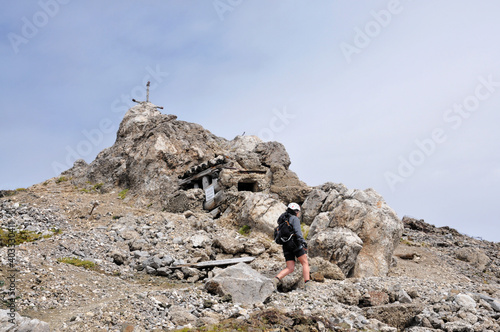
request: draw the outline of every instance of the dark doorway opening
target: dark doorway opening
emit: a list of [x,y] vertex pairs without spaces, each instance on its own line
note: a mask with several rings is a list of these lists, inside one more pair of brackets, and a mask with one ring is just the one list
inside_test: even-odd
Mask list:
[[238,182],[238,191],[244,191],[257,192],[258,190],[258,186],[256,182]]

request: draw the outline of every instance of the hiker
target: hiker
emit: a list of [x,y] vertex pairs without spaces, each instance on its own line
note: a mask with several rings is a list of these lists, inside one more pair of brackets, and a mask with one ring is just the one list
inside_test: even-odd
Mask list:
[[280,216],[279,220],[288,220],[289,224],[293,227],[293,231],[294,235],[291,240],[283,245],[283,252],[286,262],[286,268],[281,271],[273,280],[274,284],[277,286],[281,280],[287,275],[293,272],[295,267],[295,258],[302,264],[304,282],[306,283],[310,281],[310,271],[307,256],[307,244],[302,233],[298,216],[300,212],[300,206],[296,203],[290,203],[286,211]]

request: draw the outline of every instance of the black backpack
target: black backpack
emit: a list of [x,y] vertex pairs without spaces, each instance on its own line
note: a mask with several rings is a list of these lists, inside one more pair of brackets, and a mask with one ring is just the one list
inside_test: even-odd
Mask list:
[[293,238],[295,234],[292,225],[290,225],[289,220],[290,215],[286,213],[284,213],[279,217],[278,221],[278,225],[274,230],[274,239],[277,244],[283,245],[290,241],[294,242],[293,241]]

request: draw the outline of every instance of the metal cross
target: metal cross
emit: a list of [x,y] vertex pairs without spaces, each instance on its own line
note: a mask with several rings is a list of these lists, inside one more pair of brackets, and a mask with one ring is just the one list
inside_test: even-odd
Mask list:
[[[147,88],[146,103],[149,103],[149,95],[150,81],[148,81],[146,85]],[[137,103],[141,104],[139,103],[145,103],[134,99],[132,99],[133,102]],[[161,106],[154,106],[159,109],[163,109],[163,107]]]
[[149,95],[150,81],[148,81],[146,85],[147,87],[147,91],[146,102],[149,102]]

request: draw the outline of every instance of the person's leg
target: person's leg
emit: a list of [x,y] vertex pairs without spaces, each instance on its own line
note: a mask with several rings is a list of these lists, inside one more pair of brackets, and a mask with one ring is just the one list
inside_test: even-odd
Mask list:
[[300,263],[301,263],[303,272],[303,277],[305,282],[307,282],[310,278],[310,270],[308,262],[307,255],[305,254],[297,258]]
[[281,271],[277,276],[277,278],[281,280],[283,278],[287,275],[293,272],[295,267],[295,261],[293,260],[287,260],[286,263],[286,268]]

